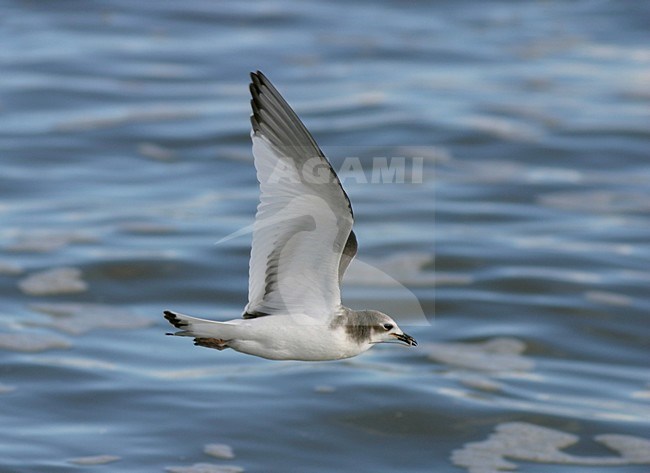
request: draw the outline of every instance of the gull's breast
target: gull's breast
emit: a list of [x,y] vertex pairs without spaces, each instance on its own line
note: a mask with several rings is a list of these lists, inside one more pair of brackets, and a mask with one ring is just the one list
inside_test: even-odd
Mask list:
[[243,324],[241,337],[228,343],[230,347],[241,352],[269,359],[282,360],[322,361],[348,358],[365,351],[366,347],[350,341],[343,329],[317,323],[316,319],[287,316],[269,316],[251,320]]

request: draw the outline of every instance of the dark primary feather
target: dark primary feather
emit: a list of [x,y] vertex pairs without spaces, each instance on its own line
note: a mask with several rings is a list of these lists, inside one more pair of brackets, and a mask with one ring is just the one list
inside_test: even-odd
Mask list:
[[252,96],[251,103],[252,110],[251,121],[253,131],[266,137],[271,144],[294,160],[297,164],[301,164],[314,157],[320,157],[331,173],[331,180],[338,184],[347,202],[351,215],[353,215],[351,203],[334,170],[308,130],[290,106],[262,72],[258,71],[250,74],[252,81],[249,87]]
[[343,278],[344,274],[352,260],[353,260],[357,252],[358,245],[355,233],[351,230],[345,245],[339,264],[339,285]]
[[254,132],[260,132],[271,139],[272,144],[281,147],[290,145],[308,148],[312,148],[311,156],[324,156],[317,144],[302,122],[277,90],[261,72],[257,71],[256,73],[251,73],[250,91],[252,96],[251,103],[253,114],[250,118]]

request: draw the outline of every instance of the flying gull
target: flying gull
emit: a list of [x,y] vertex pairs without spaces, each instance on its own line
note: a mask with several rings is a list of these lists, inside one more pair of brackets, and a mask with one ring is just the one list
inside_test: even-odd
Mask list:
[[221,322],[197,318],[166,310],[163,315],[178,331],[170,335],[193,337],[195,345],[222,350],[230,348],[240,352],[274,360],[322,361],[349,358],[364,352],[377,343],[399,343],[411,346],[417,346],[415,339],[403,332],[392,318],[376,310],[353,310],[341,305],[340,285],[345,271],[357,252],[357,240],[353,230],[353,214],[350,201],[331,165],[305,126],[269,80],[259,71],[251,74],[252,138],[254,160],[261,194],[253,229],[252,248],[249,269],[249,298],[241,318]]

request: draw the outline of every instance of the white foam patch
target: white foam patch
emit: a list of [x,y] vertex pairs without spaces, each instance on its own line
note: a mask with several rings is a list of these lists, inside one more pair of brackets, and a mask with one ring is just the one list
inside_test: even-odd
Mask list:
[[161,235],[173,233],[175,230],[175,228],[169,225],[165,224],[146,222],[129,222],[120,225],[121,230],[128,233],[148,235]]
[[526,346],[523,341],[513,338],[504,337],[491,339],[484,342],[474,343],[437,343],[427,345],[428,356],[431,360],[457,367],[471,370],[491,372],[528,371],[534,367],[534,361],[522,355]]
[[174,466],[166,467],[165,470],[170,473],[240,473],[244,472],[244,468],[233,465],[218,465],[206,463],[197,463],[190,466]]
[[6,384],[0,383],[0,394],[8,393],[11,392],[15,391],[16,387],[12,386]]
[[605,305],[628,307],[633,305],[633,299],[628,296],[607,291],[586,291],[584,295],[587,300],[597,303]]
[[68,462],[73,464],[80,465],[98,465],[110,463],[115,462],[121,460],[121,457],[112,455],[98,455],[96,456],[79,457],[77,458],[69,459]]
[[0,275],[17,275],[21,274],[25,270],[19,266],[12,263],[0,261]]
[[144,142],[137,145],[139,146],[137,148],[138,153],[144,157],[160,161],[170,161],[175,157],[175,153],[170,149],[164,147],[154,143]]
[[616,434],[602,434],[595,437],[595,440],[605,445],[609,448],[620,453],[623,458],[627,460],[632,464],[650,464],[650,439],[642,438],[628,435]]
[[[649,207],[646,193],[630,190],[631,191],[604,190],[584,191],[561,191],[549,193],[541,196],[538,200],[540,204],[544,206],[574,211],[579,211],[611,213],[636,212],[647,211]],[[629,179],[633,181],[636,176],[629,175]]]
[[171,370],[152,370],[148,371],[148,374],[153,377],[159,379],[176,380],[199,379],[210,376],[219,375],[224,373],[224,369],[220,367],[215,368],[211,367],[209,368],[194,368]]
[[471,115],[462,120],[462,124],[477,131],[486,133],[496,137],[508,140],[529,142],[538,140],[542,134],[539,128],[523,124],[521,122],[495,116],[481,115]]
[[643,390],[635,391],[631,393],[631,397],[637,399],[643,399],[650,400],[650,389],[647,389]]
[[452,155],[450,150],[446,148],[437,146],[404,146],[397,149],[395,155],[400,156],[404,156],[408,158],[413,157],[421,157],[426,161],[434,163],[449,163],[452,159]]
[[[650,417],[650,411],[646,404],[595,398],[591,398],[586,395],[567,396],[546,392],[530,391],[526,393],[520,392],[518,396],[488,396],[489,392],[493,390],[489,379],[487,385],[482,385],[481,381],[472,380],[467,382],[464,372],[450,372],[444,376],[451,379],[457,379],[461,384],[474,389],[470,390],[448,387],[435,388],[435,392],[440,395],[459,399],[476,404],[483,404],[491,409],[498,408],[510,411],[535,413],[539,415],[546,415],[593,420],[617,421],[629,423],[645,423]],[[511,378],[514,372],[498,372],[499,376]],[[501,391],[505,391],[506,387],[495,383],[494,387]],[[485,393],[477,393],[475,389],[479,389]],[[531,376],[530,372],[525,375]]]
[[584,179],[583,173],[577,170],[571,169],[541,167],[539,168],[531,168],[526,174],[527,180],[537,183],[561,183],[576,184],[582,182]]
[[[102,248],[97,248],[86,251],[88,257],[95,259],[124,260],[153,259],[157,260],[170,259],[177,259],[180,253],[172,249],[166,250],[125,249],[119,249],[112,247],[106,247]],[[129,269],[129,265],[116,268],[114,271],[125,271],[124,275],[128,275],[128,272],[134,268]]]
[[207,444],[204,448],[204,453],[213,457],[221,459],[231,459],[236,458],[232,448],[228,445],[224,444]]
[[112,363],[87,358],[75,357],[52,357],[38,356],[31,359],[35,363],[53,366],[76,368],[91,370],[116,370],[116,365]]
[[556,281],[563,281],[587,284],[597,284],[603,282],[603,277],[599,275],[584,271],[569,270],[562,268],[555,268],[529,267],[509,267],[501,268],[498,272],[499,275],[515,278],[533,278],[546,279]]
[[197,116],[200,112],[196,106],[191,107],[187,106],[173,106],[154,105],[145,107],[141,106],[112,111],[109,113],[98,113],[90,116],[86,113],[78,118],[64,120],[54,124],[51,128],[56,131],[62,131],[66,132],[105,129],[133,123],[139,123],[156,122],[186,118],[191,118]]
[[539,237],[528,236],[524,237],[512,236],[504,236],[502,241],[509,241],[514,247],[523,248],[550,249],[556,252],[571,253],[602,253],[607,254],[630,255],[634,253],[635,249],[632,245],[626,244],[598,243],[583,241],[574,241],[562,238],[545,236]]
[[0,333],[0,349],[21,352],[40,352],[57,349],[67,349],[72,346],[67,340],[54,335],[30,333],[21,333],[14,332],[10,333]]
[[467,387],[477,389],[488,392],[495,392],[500,391],[504,388],[502,384],[487,377],[478,375],[469,374],[465,375],[459,376],[460,383]]
[[33,274],[18,282],[19,287],[25,294],[38,296],[77,293],[86,291],[88,287],[87,283],[81,279],[82,274],[79,269],[70,267],[61,267],[40,272]]
[[624,47],[616,45],[592,43],[586,43],[581,45],[580,46],[581,52],[584,52],[586,56],[590,56],[599,59],[620,61],[623,57],[626,60],[642,64],[647,64],[650,60],[650,48],[644,47]]
[[37,253],[42,253],[51,252],[62,248],[68,245],[77,243],[82,244],[96,242],[97,238],[90,234],[79,232],[55,232],[43,230],[38,230],[16,235],[14,242],[7,247],[8,250],[16,252]]
[[30,325],[50,327],[60,331],[74,335],[80,335],[94,329],[109,329],[128,330],[151,326],[155,322],[151,319],[136,315],[123,308],[108,305],[83,303],[44,303],[40,304],[30,304],[30,309],[49,315],[51,319],[45,322],[30,322]]
[[474,282],[475,278],[469,274],[453,273],[436,271],[434,278],[434,284],[439,287],[440,286],[463,286],[468,285]]
[[561,450],[580,441],[578,436],[553,429],[523,422],[512,422],[497,425],[495,431],[485,441],[469,443],[462,448],[452,452],[451,461],[457,466],[465,468],[471,473],[496,473],[508,470],[516,470],[519,465],[505,459],[542,463],[593,466],[608,466],[642,464],[650,464],[650,440],[632,436],[609,434],[596,436],[595,440],[620,454],[615,456],[580,456],[566,453]]

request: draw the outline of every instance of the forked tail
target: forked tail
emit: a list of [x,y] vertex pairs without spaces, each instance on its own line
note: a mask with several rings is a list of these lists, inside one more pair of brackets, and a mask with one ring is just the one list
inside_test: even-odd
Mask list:
[[228,339],[224,339],[221,333],[225,324],[218,322],[193,317],[169,311],[164,311],[164,316],[178,331],[174,333],[167,333],[167,335],[183,336],[194,337],[194,345],[221,350],[229,348]]
[[[166,310],[164,313],[165,318],[171,325],[180,330],[174,333],[167,333],[167,335],[198,337],[207,335],[214,331],[218,323],[213,321],[197,318],[174,312]],[[206,334],[206,330],[209,326],[211,329]]]

